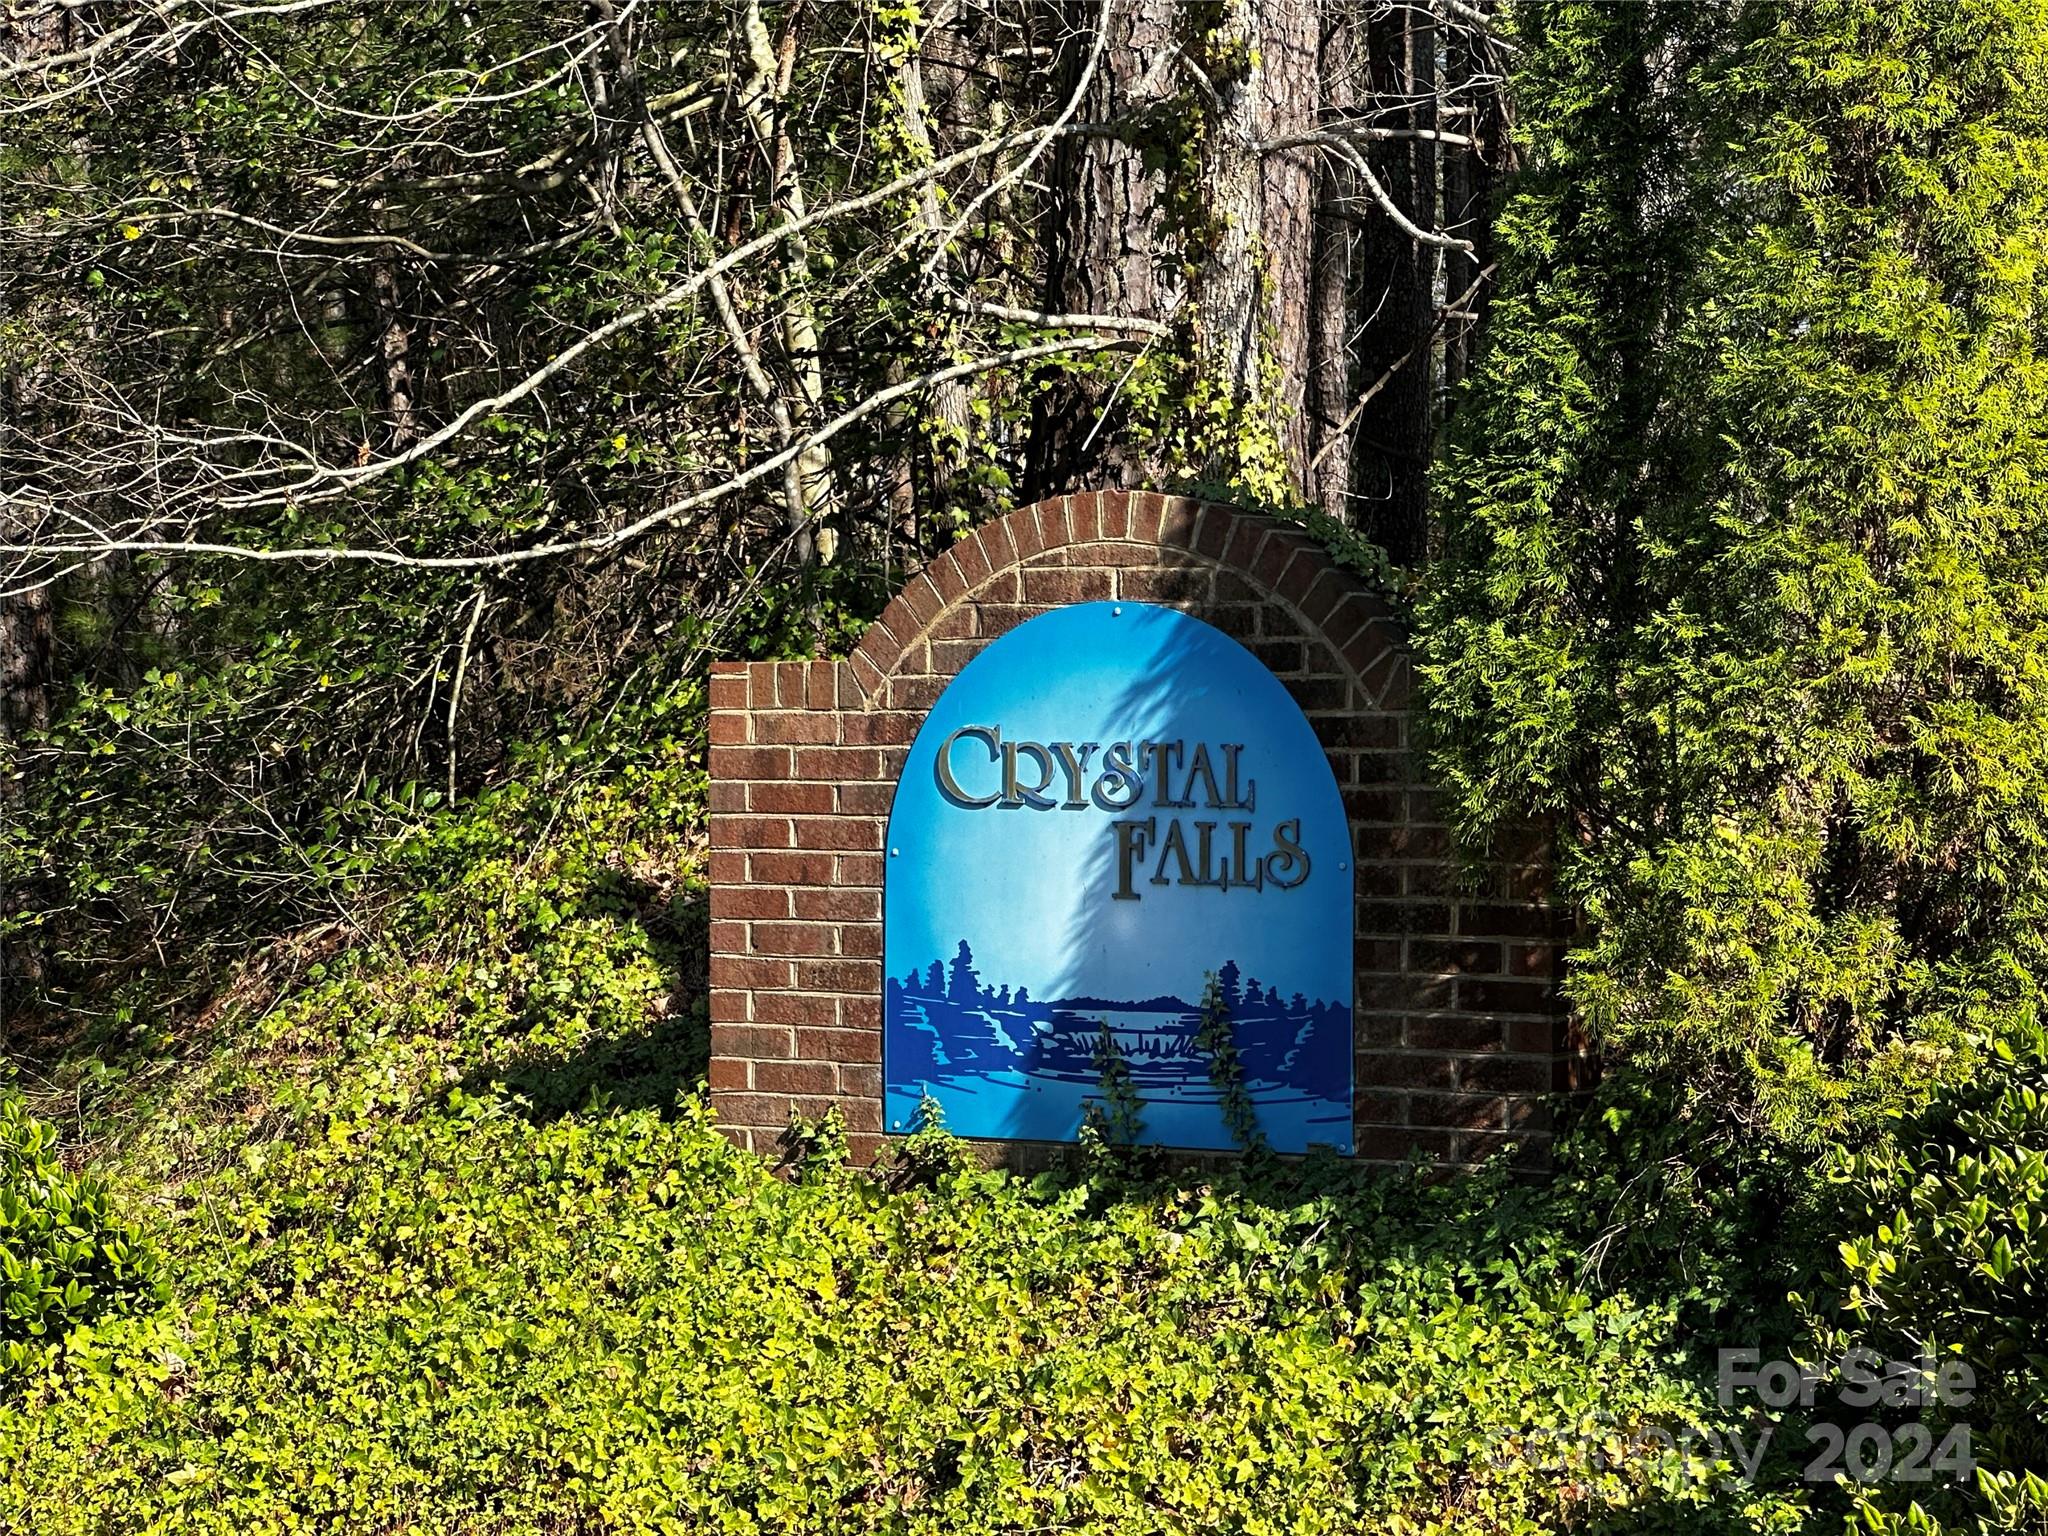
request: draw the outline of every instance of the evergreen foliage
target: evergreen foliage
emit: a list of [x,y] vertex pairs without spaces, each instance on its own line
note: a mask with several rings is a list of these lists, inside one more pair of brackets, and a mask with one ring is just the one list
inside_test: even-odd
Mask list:
[[1587,919],[1569,990],[1608,1050],[1681,1073],[1716,1111],[1815,1143],[1968,1073],[2000,1020],[2039,1006],[2048,881],[2048,385],[2039,345],[2048,235],[2048,7],[2031,0],[1812,0],[1792,6],[1532,4],[1517,10],[1532,51],[1522,99],[1533,167],[1499,221],[1506,285],[1443,486],[1447,543],[1421,621],[1439,764],[1475,833],[1530,812],[1555,822],[1563,887]]

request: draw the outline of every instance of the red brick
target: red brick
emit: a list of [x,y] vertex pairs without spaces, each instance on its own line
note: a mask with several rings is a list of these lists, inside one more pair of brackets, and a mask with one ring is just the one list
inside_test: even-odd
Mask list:
[[1527,1137],[1498,1132],[1463,1131],[1456,1136],[1453,1159],[1459,1163],[1476,1165],[1518,1143],[1528,1141]]
[[1027,506],[1009,516],[1011,540],[1020,561],[1028,559],[1043,550],[1045,545],[1036,514],[1035,508]]
[[1305,546],[1305,541],[1270,523],[1254,557],[1240,565],[1260,589],[1269,594],[1275,594],[1281,577]]
[[710,980],[714,987],[765,989],[787,988],[792,982],[792,967],[789,961],[779,959],[713,954],[710,961]]
[[1197,526],[1204,512],[1203,504],[1191,498],[1181,497],[1167,497],[1162,508],[1155,540],[1160,545],[1183,549],[1194,547]]
[[[892,709],[872,712],[850,713],[843,719],[842,738],[847,745],[907,745],[914,737],[919,716],[902,710]],[[892,679],[887,687],[894,703],[893,692],[902,679]]]
[[1098,569],[1082,570],[1048,567],[1026,569],[1022,574],[1025,601],[1033,604],[1062,605],[1109,599],[1113,590],[1110,571]]
[[815,959],[798,961],[798,983],[802,988],[833,992],[874,992],[879,990],[882,980],[880,961],[870,960],[831,959]]
[[1450,1007],[1454,1003],[1456,982],[1452,977],[1404,974],[1388,975],[1374,973],[1360,976],[1357,981],[1356,1005],[1361,1009],[1406,1011]]
[[796,844],[799,848],[840,851],[864,851],[882,847],[883,825],[873,817],[799,817],[795,822]]
[[1130,523],[1130,507],[1132,502],[1141,499],[1124,492],[1111,491],[1099,494],[1097,498],[1097,512],[1100,536],[1105,539],[1122,540],[1126,538]]
[[1354,1119],[1357,1124],[1407,1125],[1407,1094],[1375,1090],[1364,1090],[1354,1093]]
[[714,841],[721,845],[753,849],[779,849],[791,846],[792,838],[791,823],[785,818],[758,816],[729,816],[717,818],[723,834],[714,833]]
[[1511,943],[1506,946],[1506,970],[1513,975],[1548,980],[1558,975],[1560,952],[1557,946],[1545,943]]
[[1159,543],[1161,523],[1166,501],[1164,496],[1155,492],[1145,492],[1132,498],[1129,507],[1129,526],[1128,537],[1132,542],[1156,547]]
[[[922,573],[911,579],[894,601],[903,605],[912,622],[903,627],[923,631],[938,617],[945,607],[945,602],[928,576]],[[899,628],[892,623],[892,629]]]
[[[1460,886],[1442,813],[1407,750],[1405,642],[1386,607],[1291,526],[1233,509],[1139,492],[1060,498],[985,525],[898,592],[851,660],[713,666],[712,907],[714,1070],[718,1110],[741,1145],[771,1149],[792,1106],[812,1116],[839,1102],[870,1155],[880,1144],[881,839],[908,743],[936,695],[994,637],[1057,605],[1115,597],[1188,606],[1249,646],[1282,678],[1314,725],[1358,830],[1356,976],[1359,1156],[1396,1157],[1417,1144],[1441,1159],[1477,1158],[1506,1141],[1508,1124],[1540,1142],[1547,1137],[1543,1089],[1590,1079],[1590,1063],[1557,1054],[1561,1012],[1553,981],[1564,918],[1537,905],[1548,892],[1547,829],[1502,841],[1476,879]],[[1186,553],[1190,548],[1237,562],[1221,569]],[[753,1029],[772,1051],[740,1050]]]
[[983,605],[979,611],[982,633],[991,638],[997,637],[1038,614],[1039,609],[1016,605]]
[[1362,677],[1390,653],[1391,642],[1381,626],[1374,625],[1361,630],[1340,648],[1339,654],[1346,666]]
[[714,778],[728,780],[773,779],[789,777],[792,754],[787,748],[723,747],[713,746],[709,755],[710,772]]
[[884,880],[883,855],[878,854],[839,854],[836,860],[835,883],[845,886],[880,888]]
[[1066,498],[1067,522],[1071,537],[1070,542],[1076,544],[1092,543],[1100,539],[1099,513],[1094,495],[1074,495]]
[[763,922],[753,924],[750,939],[753,952],[768,955],[816,957],[837,954],[837,929],[829,924],[802,922],[778,923]]
[[1298,639],[1258,640],[1249,643],[1247,647],[1269,670],[1279,674],[1298,673],[1306,670],[1306,648]]
[[848,746],[837,747],[816,746],[798,748],[795,753],[795,778],[838,782],[848,780],[874,780],[882,775],[882,758],[880,750],[870,747]]
[[1284,600],[1299,607],[1310,591],[1327,569],[1326,558],[1316,550],[1305,548],[1298,550],[1275,585],[1276,592]]
[[1427,903],[1362,901],[1358,905],[1359,931],[1366,934],[1393,935],[1399,934],[1446,935],[1450,933],[1451,912],[1448,906]]
[[1503,979],[1470,979],[1459,982],[1459,1006],[1470,1011],[1522,1013],[1543,1013],[1549,1011],[1553,1000],[1552,989],[1543,982]]
[[970,537],[956,544],[950,552],[958,566],[961,576],[970,592],[979,587],[992,573],[986,553],[977,538]]
[[1015,566],[1019,557],[1011,539],[1008,519],[998,519],[982,525],[977,536],[992,572],[1004,572]]
[[755,741],[765,744],[833,744],[839,739],[840,717],[836,711],[820,712],[791,710],[757,714],[752,718]]
[[1401,1052],[1364,1052],[1356,1056],[1356,1082],[1361,1087],[1394,1087],[1452,1089],[1457,1084],[1451,1059],[1442,1056]]
[[831,785],[812,783],[762,783],[750,786],[748,794],[751,809],[755,812],[793,814],[829,814],[834,808],[834,793]]
[[1348,644],[1380,622],[1379,607],[1354,586],[1346,594],[1343,600],[1320,624],[1323,636],[1334,652],[1341,653]]
[[837,1068],[837,1091],[844,1096],[878,1101],[884,1092],[880,1064],[843,1064]]
[[1409,1108],[1411,1122],[1416,1125],[1439,1126],[1456,1130],[1502,1130],[1505,1125],[1505,1104],[1500,1098],[1465,1095],[1422,1094],[1411,1096]]
[[810,1060],[850,1063],[880,1063],[880,1034],[871,1031],[837,1028],[806,1028],[798,1030],[796,1048],[799,1057]]
[[871,699],[886,680],[886,673],[869,655],[858,650],[847,660],[849,675],[854,679],[864,699]]
[[754,1087],[759,1090],[795,1095],[832,1094],[837,1088],[838,1069],[831,1062],[813,1061],[761,1062],[753,1065]]
[[785,1028],[714,1024],[711,1029],[711,1052],[713,1057],[761,1060],[784,1060],[792,1058],[795,1041],[792,1031]]
[[882,1128],[882,1120],[880,1095],[869,1097],[846,1098],[838,1102],[844,1128],[851,1133],[879,1133]]
[[1413,686],[1413,666],[1405,655],[1394,654],[1384,682],[1380,688],[1377,702],[1382,709],[1405,709],[1411,701]]
[[788,893],[796,918],[816,920],[878,922],[881,915],[881,895],[876,890],[816,889],[802,889]]
[[789,1096],[749,1092],[720,1095],[715,1106],[722,1121],[728,1124],[748,1127],[758,1130],[770,1129],[779,1131],[786,1126],[795,1102]]
[[1427,1050],[1498,1051],[1504,1045],[1502,1024],[1496,1019],[1449,1016],[1411,1017],[1405,1025],[1404,1040],[1410,1047]]
[[891,678],[886,690],[886,702],[891,710],[910,712],[919,717],[926,713],[936,702],[945,685],[946,679],[927,674],[914,675],[899,675]]
[[944,604],[949,605],[958,601],[968,590],[968,584],[959,560],[952,551],[947,551],[932,562],[925,571]]
[[[796,992],[759,993],[754,999],[755,1019],[762,1024],[801,1026],[830,1025],[837,1019],[837,1007],[833,999]],[[797,1054],[808,1056],[809,1052],[799,1049]]]
[[1359,1127],[1354,1136],[1354,1155],[1362,1159],[1393,1162],[1404,1161],[1418,1151],[1429,1158],[1448,1158],[1453,1150],[1455,1139],[1451,1132],[1441,1130],[1382,1127]]
[[1038,508],[1038,517],[1041,531],[1043,548],[1050,551],[1062,548],[1073,542],[1068,503],[1070,499],[1062,497],[1041,503]]
[[834,874],[833,860],[830,854],[763,852],[751,855],[748,878],[757,883],[788,885],[831,885]]
[[1170,604],[1202,604],[1206,602],[1209,579],[1207,572],[1192,568],[1121,569],[1116,575],[1116,596],[1127,600]]
[[1477,940],[1418,940],[1410,943],[1409,964],[1418,971],[1494,974],[1502,971],[1502,947],[1498,942]]
[[1548,1056],[1496,1056],[1461,1059],[1457,1071],[1459,1087],[1467,1091],[1500,1094],[1542,1095],[1549,1089],[1552,1058]]
[[836,810],[841,815],[859,815],[886,816],[892,804],[895,786],[884,782],[866,783],[842,783],[836,787]]
[[1546,1133],[1552,1129],[1553,1116],[1549,1104],[1539,1100],[1523,1099],[1512,1099],[1508,1101],[1507,1114],[1508,1125],[1511,1131]]
[[710,1088],[715,1092],[734,1090],[747,1090],[750,1086],[750,1062],[744,1059],[716,1057],[710,1061],[707,1075]]
[[900,656],[909,637],[897,635],[883,620],[877,619],[867,630],[856,648],[856,655],[865,655],[878,667],[885,671],[893,667]]
[[1559,1025],[1555,1019],[1537,1020],[1506,1020],[1503,1025],[1506,1048],[1511,1051],[1548,1054],[1557,1051],[1561,1046]]

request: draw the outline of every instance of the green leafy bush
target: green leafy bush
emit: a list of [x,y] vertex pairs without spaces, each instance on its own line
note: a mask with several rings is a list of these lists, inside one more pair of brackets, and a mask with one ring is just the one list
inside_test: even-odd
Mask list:
[[1885,1360],[1959,1362],[1972,1372],[1975,1393],[1966,1404],[1929,1404],[1921,1416],[1939,1441],[1957,1423],[1969,1425],[1973,1455],[1985,1473],[1974,1489],[1979,1499],[1921,1489],[1914,1503],[1883,1487],[1859,1492],[1858,1511],[1872,1532],[1966,1530],[1978,1519],[1994,1530],[2041,1529],[2048,1519],[2048,1303],[2048,1039],[2038,1027],[1998,1041],[1996,1070],[1958,1106],[1930,1127],[1908,1127],[1860,1152],[1838,1154],[1828,1172],[1837,1190],[1839,1226],[1862,1234],[1840,1245],[1847,1280],[1839,1298],[1840,1313],[1817,1320],[1815,1342],[1830,1359],[1860,1347]]
[[0,1398],[20,1383],[74,1327],[149,1300],[156,1284],[157,1258],[150,1245],[116,1212],[105,1180],[67,1171],[58,1160],[56,1128],[30,1114],[18,1089],[0,1078]]
[[1532,166],[1501,218],[1503,279],[1491,336],[1444,479],[1449,532],[1420,622],[1439,761],[1468,829],[1536,812],[1560,828],[1560,882],[1589,918],[1569,989],[1610,1049],[1674,1071],[1726,1116],[1813,1144],[1868,1128],[1941,1082],[1962,1080],[1997,1021],[2038,1004],[2048,895],[2048,585],[2048,363],[2039,355],[2042,257],[2048,250],[2048,9],[2036,0],[1813,0],[1790,6],[1688,4],[1517,6],[1530,49],[1522,96]]

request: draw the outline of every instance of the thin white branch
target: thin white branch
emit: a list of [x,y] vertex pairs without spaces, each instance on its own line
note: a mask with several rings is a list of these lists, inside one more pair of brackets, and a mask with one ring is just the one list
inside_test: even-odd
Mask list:
[[342,546],[306,546],[271,549],[199,540],[101,539],[88,543],[0,543],[0,555],[46,558],[101,557],[122,552],[168,557],[209,555],[262,562],[351,563],[415,569],[479,570],[504,568],[569,554],[607,552],[631,543],[656,528],[679,521],[683,515],[723,499],[774,473],[808,450],[822,445],[864,418],[917,391],[1002,368],[1065,354],[1134,349],[1142,343],[1118,337],[1081,336],[1006,350],[908,379],[866,397],[802,439],[718,484],[679,499],[617,529],[568,540],[474,556],[412,556],[396,550]]
[[1068,313],[1040,311],[1004,304],[947,296],[944,307],[964,315],[979,316],[1058,329],[1096,330],[1139,334],[1163,339],[1170,338],[1173,333],[1171,325],[1149,319],[1086,313]]

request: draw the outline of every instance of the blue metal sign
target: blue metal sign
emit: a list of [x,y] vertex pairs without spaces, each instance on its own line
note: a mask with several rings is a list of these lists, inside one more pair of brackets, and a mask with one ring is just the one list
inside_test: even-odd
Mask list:
[[936,702],[912,745],[891,809],[885,884],[885,1116],[891,1130],[910,1129],[928,1095],[956,1133],[980,1138],[1072,1140],[1091,1104],[1125,1115],[1134,1092],[1140,1142],[1222,1150],[1237,1144],[1225,1107],[1248,1099],[1265,1142],[1280,1151],[1351,1150],[1353,929],[1349,831],[1340,795],[1318,739],[1292,699],[1259,660],[1210,624],[1152,604],[1097,602],[1058,609],[1027,622],[980,651]]

